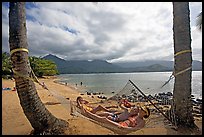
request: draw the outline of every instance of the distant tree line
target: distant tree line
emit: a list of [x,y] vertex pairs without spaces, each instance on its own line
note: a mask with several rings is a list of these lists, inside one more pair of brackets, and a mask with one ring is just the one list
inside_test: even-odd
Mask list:
[[[30,56],[29,59],[30,64],[32,69],[33,69],[33,71],[37,77],[47,76],[51,76],[59,74],[56,64],[53,61],[49,60],[43,59],[39,57]],[[2,78],[11,78],[13,74],[12,69],[12,64],[10,58],[10,54],[6,52],[2,53]]]
[[10,78],[12,74],[12,66],[9,53],[5,52],[3,53],[2,54],[2,78],[7,78],[5,77]]

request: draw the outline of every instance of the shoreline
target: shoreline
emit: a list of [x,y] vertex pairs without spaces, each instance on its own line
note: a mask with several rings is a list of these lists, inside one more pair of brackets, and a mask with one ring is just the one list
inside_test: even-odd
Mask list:
[[[94,91],[90,88],[87,88],[87,86],[81,86],[79,83],[77,87],[76,85],[72,83],[68,83],[67,81],[67,86],[65,81],[64,83],[63,81],[62,83],[63,79],[60,79],[57,75],[56,77],[57,79],[53,82],[55,82],[62,85],[70,87],[71,88],[75,90],[76,90],[82,94],[80,95],[90,95],[94,97],[100,96],[100,99],[106,99],[112,97],[116,92],[120,92],[121,90],[115,92],[115,91],[108,93],[104,92]],[[195,102],[195,104],[200,102],[201,99],[202,101],[202,96],[201,94],[197,95],[199,94],[191,94],[193,102],[194,104]],[[160,94],[168,94],[169,92],[170,91],[166,92],[168,91],[164,92],[161,92],[149,94],[145,94],[146,96],[150,96],[155,97],[155,95],[158,96]],[[171,94],[173,94],[172,91]],[[82,91],[83,90],[85,91]]]
[[[74,116],[74,117],[70,115],[67,108],[61,104],[59,102],[55,97],[50,95],[49,91],[46,90],[36,83],[37,92],[41,100],[45,105],[46,108],[54,115],[58,118],[64,119],[69,122],[71,131],[70,134],[73,135],[113,135],[116,134],[112,131],[83,118]],[[28,135],[32,131],[32,127],[29,122],[25,116],[21,107],[19,99],[16,91],[6,90],[2,90],[2,135]],[[82,96],[85,99],[91,102],[97,102],[101,100],[97,98],[92,98],[91,96],[85,95],[79,95],[82,93],[76,89],[68,84],[66,85],[55,82],[60,79],[56,77],[54,78],[39,78],[40,82],[44,82],[49,89],[65,98],[69,98],[69,100],[75,101],[78,96]],[[144,128],[130,134],[137,135],[166,135],[171,134],[169,135],[182,134],[176,132],[173,130],[160,126],[157,126],[149,128]],[[13,84],[12,80],[6,80],[2,79],[2,87],[5,86],[12,88]],[[196,120],[197,125],[202,129],[202,120]],[[96,129],[98,130],[91,130]]]
[[[128,80],[126,78],[122,78],[122,75],[119,83],[116,78],[112,78],[108,79],[110,81],[106,82],[107,79],[97,80],[98,83],[95,82],[96,77],[95,76],[95,72],[93,76],[88,74],[84,76],[80,74],[76,74],[77,76],[77,77],[70,78],[68,82],[72,83],[73,87],[75,87],[75,83],[79,84],[78,85],[79,88],[81,80],[86,87],[87,85],[87,92],[95,93],[96,92],[102,92],[108,96],[112,96],[111,92],[116,92],[114,93],[121,91],[123,87],[127,84]],[[173,88],[174,88],[173,84],[173,80],[172,82],[162,88],[159,87],[161,86],[170,78],[164,75],[163,75],[160,77],[160,75],[156,75],[157,79],[158,77],[163,79],[164,77],[164,80],[162,80],[156,79],[156,82],[154,82],[151,79],[149,84],[147,81],[145,76],[145,81],[144,79],[137,81],[139,79],[135,79],[134,77],[130,78],[140,89],[143,89],[143,91],[147,96],[149,95],[153,96],[156,94],[161,93],[165,93],[169,92],[173,93]],[[197,99],[202,99],[202,80],[200,76],[200,73],[202,71],[198,71],[199,73],[192,73],[192,79],[198,79],[192,82],[198,84],[192,84],[192,92],[191,94],[195,97],[195,101]],[[68,76],[69,75],[64,75],[64,77],[62,73],[61,81],[65,83],[66,81],[67,83],[66,76]],[[96,75],[98,74],[100,75],[109,74],[109,73],[96,73]],[[115,80],[117,81],[112,84],[108,84],[112,82],[111,80]],[[128,77],[131,77],[127,74],[131,74],[130,73],[126,73]],[[135,75],[133,76],[137,76],[137,73],[133,74]],[[121,73],[116,73],[119,74],[124,75]],[[114,73],[110,73],[111,76],[111,74],[116,74]],[[82,78],[80,77],[78,75],[82,76]],[[196,76],[199,74],[199,77]],[[157,73],[162,73],[160,72],[159,72]],[[88,77],[88,79],[85,78]],[[194,78],[193,76],[194,74]]]

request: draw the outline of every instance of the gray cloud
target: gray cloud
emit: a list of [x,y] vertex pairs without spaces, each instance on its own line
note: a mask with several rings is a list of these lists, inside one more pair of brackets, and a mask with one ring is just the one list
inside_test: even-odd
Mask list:
[[[84,2],[77,3],[73,2],[69,3],[54,3],[50,2],[48,3],[36,3],[36,6],[26,9],[27,15],[27,27],[29,50],[29,55],[42,56],[49,54],[54,54],[60,57],[62,57],[68,60],[77,59],[85,59],[87,60],[100,59],[112,61],[139,60],[158,59],[173,60],[173,32],[172,28],[173,26],[172,3],[106,3],[106,2],[95,5],[92,3]],[[202,60],[202,33],[195,29],[195,21],[197,13],[199,13],[202,8],[202,3],[197,3],[190,2],[191,18],[191,29],[192,39],[193,59]],[[2,50],[9,52],[8,39],[8,9],[2,4]],[[71,33],[76,30],[77,34]]]

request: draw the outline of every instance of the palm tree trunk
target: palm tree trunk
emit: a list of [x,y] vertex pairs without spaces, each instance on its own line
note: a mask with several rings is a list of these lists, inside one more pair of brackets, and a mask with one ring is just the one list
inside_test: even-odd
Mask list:
[[[65,121],[57,118],[50,113],[42,102],[37,93],[36,88],[34,82],[25,78],[26,77],[27,77],[31,74],[31,69],[30,64],[28,58],[28,53],[24,51],[16,51],[18,52],[14,52],[11,56],[11,59],[13,67],[13,70],[19,73],[24,75],[25,77],[22,77],[15,75],[14,76],[16,83],[16,87],[19,99],[20,99],[20,103],[27,118],[34,129],[34,134],[63,134],[64,130],[68,127],[68,123]],[[9,13],[9,37],[10,51],[14,50],[15,49],[23,48],[28,49],[26,30],[26,19],[25,6],[25,2],[10,2]]]
[[[173,93],[173,96],[175,104],[175,112],[177,120],[178,127],[195,127],[194,120],[192,113],[193,109],[191,99],[191,90],[192,92],[191,86],[192,72],[192,68],[191,69],[179,75],[175,76],[175,81]],[[190,24],[190,20],[189,13],[190,15],[189,7],[189,3],[187,2],[173,2],[173,24],[174,44],[174,54],[184,50],[191,50],[191,39]],[[175,67],[174,65],[175,74],[187,68],[192,67],[192,54],[191,52],[185,52],[187,53],[180,54],[177,56],[175,56]]]

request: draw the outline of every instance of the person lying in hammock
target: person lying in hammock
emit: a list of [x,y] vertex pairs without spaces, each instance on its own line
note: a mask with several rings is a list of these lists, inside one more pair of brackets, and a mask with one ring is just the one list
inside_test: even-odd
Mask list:
[[78,96],[76,102],[77,100],[77,107],[82,108],[90,112],[95,114],[96,112],[101,111],[112,112],[112,111],[107,109],[112,108],[117,108],[117,106],[112,106],[104,107],[100,105],[96,106],[98,107],[94,107],[90,105],[89,106],[89,102],[85,100],[80,96]]
[[[108,122],[111,122],[119,127],[133,127],[134,129],[141,128],[145,126],[145,120],[143,118],[147,119],[150,115],[150,111],[149,108],[145,107],[136,107],[133,105],[130,104],[130,102],[127,109],[127,104],[128,102],[124,100],[121,100],[119,106],[125,110],[121,113],[116,114],[116,113],[105,112],[100,114],[96,114],[103,117],[104,116],[111,121]],[[130,111],[129,113],[128,109],[130,106],[131,105]],[[122,103],[125,106],[124,108],[122,105]]]
[[[108,119],[113,121],[115,122],[119,122],[127,120],[129,117],[133,116],[137,116],[137,115],[139,112],[139,107],[135,107],[133,104],[132,107],[128,109],[125,104],[127,104],[127,102],[123,100],[121,100],[119,104],[119,107],[125,111],[118,113],[113,112],[115,113],[106,112],[98,114],[98,115],[103,117],[104,116],[108,118]],[[123,104],[124,106],[121,105]]]
[[120,128],[126,128],[139,129],[143,128],[145,126],[145,122],[144,117],[145,119],[148,118],[150,116],[150,112],[149,108],[145,107],[139,107],[139,110],[138,115],[134,115],[127,118],[126,120],[118,122],[114,121],[113,121],[109,119],[109,123],[110,122],[115,125],[119,127]]
[[[113,114],[106,110],[108,109],[101,106],[95,107],[95,109],[92,107],[91,106],[89,107],[94,109],[88,109],[86,108],[88,107],[84,105],[89,103],[89,102],[85,100],[84,101],[82,97],[78,97],[77,99],[77,103],[78,107],[83,108],[82,110],[87,110],[87,111],[99,116],[106,118],[103,120],[107,120],[106,119],[113,124],[119,127],[126,127],[130,128],[131,127],[135,129],[138,129],[144,127],[145,123],[144,119],[142,118],[148,118],[150,114],[150,110],[146,107],[134,107],[131,109],[130,113],[133,112],[132,115],[127,114],[125,117],[127,118],[123,120],[121,120],[123,119],[114,121],[107,118],[109,116]],[[99,114],[95,114],[95,113],[100,110],[102,110],[106,111],[106,112]],[[124,112],[126,112],[126,108],[122,106],[122,102],[123,103],[125,102],[123,101],[122,100],[119,106],[124,109],[125,109]],[[116,106],[110,106],[111,107],[107,107],[109,108],[114,107]],[[123,113],[124,114],[126,114],[122,112],[122,113],[119,113],[119,115]],[[129,117],[126,116],[129,115]],[[96,111],[93,111],[94,110]]]
[[121,100],[123,104],[126,108],[136,107],[134,106],[136,105],[132,105],[127,99],[123,99]]
[[145,119],[149,117],[150,116],[150,112],[149,108],[145,107],[140,107],[139,110],[138,115],[135,115],[130,117],[126,120],[118,123],[117,125],[120,127],[134,127],[141,128],[145,126],[145,120],[142,118],[146,118]]

